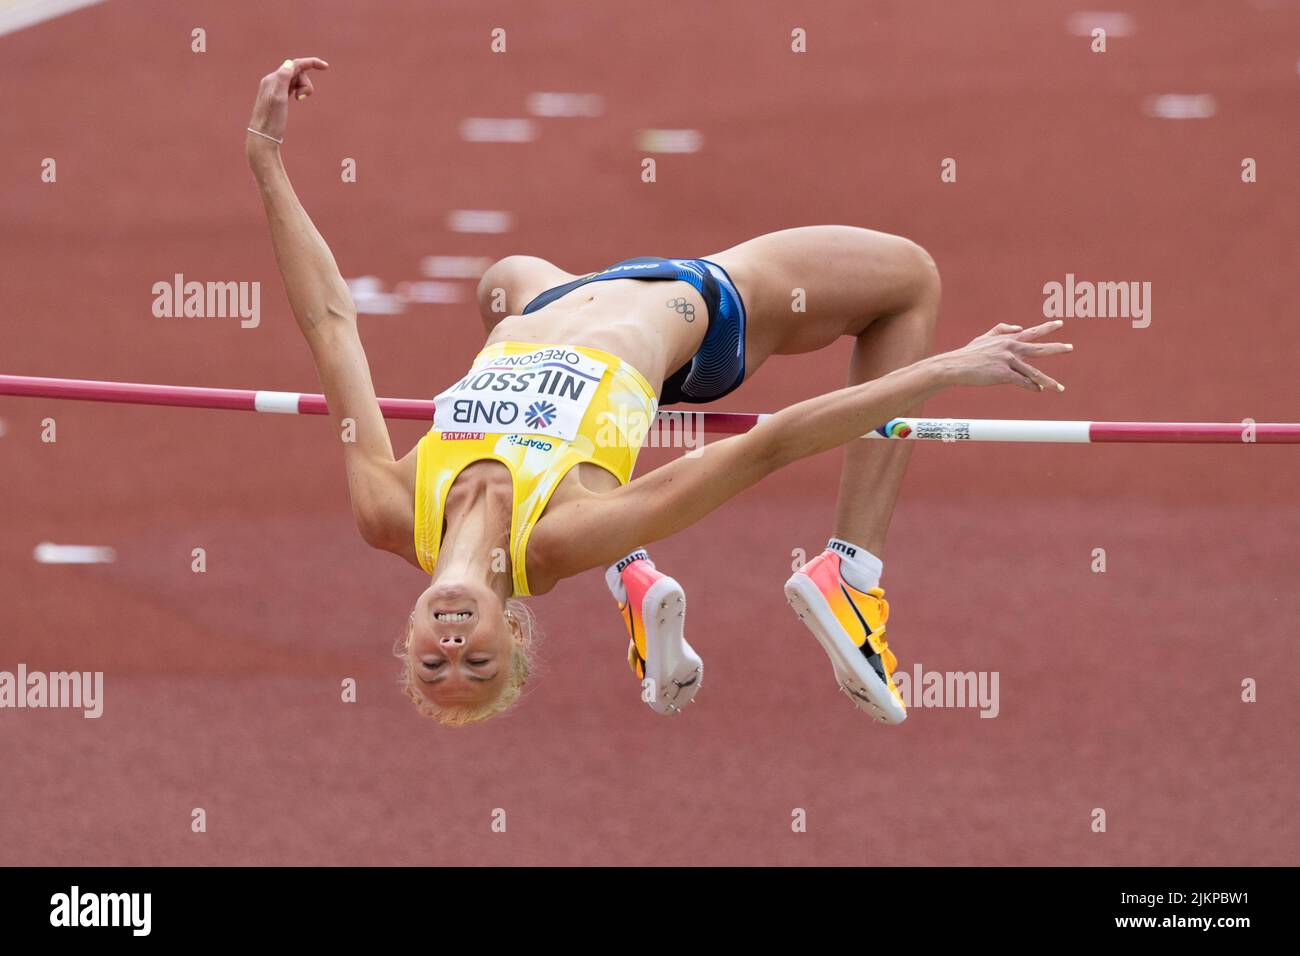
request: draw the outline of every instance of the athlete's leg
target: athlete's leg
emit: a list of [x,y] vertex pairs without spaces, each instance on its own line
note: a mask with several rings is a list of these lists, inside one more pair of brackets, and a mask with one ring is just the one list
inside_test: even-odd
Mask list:
[[[834,536],[862,546],[881,558],[889,526],[913,444],[905,441],[872,441],[862,440],[845,447],[834,523]],[[905,312],[876,320],[857,337],[849,369],[849,385],[869,381],[923,358],[931,349],[939,305],[938,281],[932,292]]]
[[[746,304],[748,324],[746,350],[747,377],[772,354],[794,354],[823,348],[846,334],[856,338],[849,370],[850,385],[870,380],[923,358],[931,347],[939,310],[940,290],[937,270],[926,252],[910,240],[856,227],[814,226],[768,234],[708,258],[722,266],[734,279]],[[846,447],[833,533],[880,556],[910,453],[910,442],[861,441]]]
[[[851,385],[875,378],[922,358],[931,346],[939,305],[939,281],[931,258],[917,245],[901,238],[849,227],[809,227],[759,237],[714,259],[731,274],[747,304],[749,324],[747,369],[756,369],[769,354],[801,352],[823,347],[843,335],[856,337],[848,375]],[[904,701],[892,679],[897,662],[884,637],[889,610],[879,583],[881,554],[910,451],[910,443],[861,440],[846,447],[835,519],[833,544],[794,573],[784,585],[787,600],[827,653],[839,684],[858,707],[880,721],[897,725],[907,718]]]

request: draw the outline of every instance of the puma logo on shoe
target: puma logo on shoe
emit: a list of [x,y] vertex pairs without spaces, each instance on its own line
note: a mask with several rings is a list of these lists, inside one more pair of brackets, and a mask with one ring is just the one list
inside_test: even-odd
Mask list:
[[638,550],[628,555],[617,563],[615,569],[617,573],[621,574],[629,565],[638,560],[648,560],[649,556],[647,550]]

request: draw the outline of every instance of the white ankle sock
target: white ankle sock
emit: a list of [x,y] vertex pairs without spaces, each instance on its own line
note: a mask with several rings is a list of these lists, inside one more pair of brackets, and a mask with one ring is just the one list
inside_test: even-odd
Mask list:
[[882,560],[864,548],[839,538],[831,537],[827,544],[827,548],[836,552],[841,558],[841,574],[845,581],[854,588],[861,591],[866,591],[878,586],[883,572],[883,564]]
[[621,604],[627,600],[626,587],[621,580],[621,571],[636,560],[641,559],[645,560],[650,567],[655,567],[654,562],[650,559],[647,551],[643,548],[638,548],[607,568],[605,574],[607,586],[614,597]]

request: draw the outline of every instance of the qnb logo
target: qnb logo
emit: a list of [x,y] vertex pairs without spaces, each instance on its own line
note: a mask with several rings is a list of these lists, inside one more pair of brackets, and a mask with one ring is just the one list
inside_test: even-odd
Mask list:
[[460,399],[453,402],[452,409],[452,420],[458,425],[509,425],[514,423],[519,415],[519,407],[515,402],[503,401],[484,402],[468,399]]
[[525,412],[525,424],[531,428],[543,428],[549,426],[555,419],[557,412],[556,406],[552,403],[545,401],[538,401],[531,404]]
[[54,927],[130,927],[134,936],[149,936],[151,929],[151,893],[82,893],[77,885],[73,885],[69,893],[56,893],[51,898],[50,924]]

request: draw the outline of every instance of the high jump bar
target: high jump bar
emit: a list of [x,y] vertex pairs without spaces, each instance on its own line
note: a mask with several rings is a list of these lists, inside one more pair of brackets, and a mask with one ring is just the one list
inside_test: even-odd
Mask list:
[[[1252,423],[1108,422],[976,419],[896,418],[863,437],[945,441],[990,441],[1046,443],[1147,443],[1300,444],[1300,423]],[[178,386],[11,375],[0,375],[0,395],[111,403],[250,411],[281,414],[327,415],[329,411],[323,394],[261,390]],[[743,434],[769,415],[749,413],[660,411],[659,427],[673,427],[686,421],[702,421],[706,431],[719,434]],[[385,419],[433,422],[433,400],[379,398],[378,403]]]

